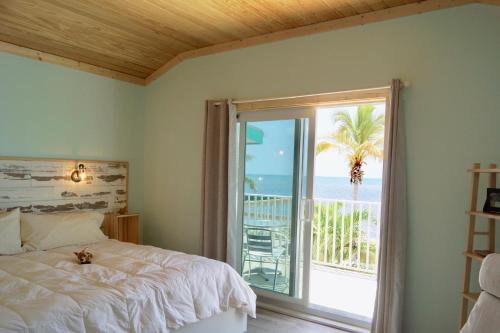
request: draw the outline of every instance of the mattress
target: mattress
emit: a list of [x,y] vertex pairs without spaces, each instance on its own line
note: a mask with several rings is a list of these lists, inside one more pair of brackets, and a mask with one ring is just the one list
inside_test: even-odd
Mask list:
[[106,240],[101,242],[88,245],[88,250],[95,255],[92,264],[79,265],[73,252],[83,248],[73,246],[9,256],[0,256],[0,331],[59,332],[167,332],[215,315],[233,307],[255,318],[256,296],[243,279],[227,264],[206,258],[158,248],[125,243],[114,240]]

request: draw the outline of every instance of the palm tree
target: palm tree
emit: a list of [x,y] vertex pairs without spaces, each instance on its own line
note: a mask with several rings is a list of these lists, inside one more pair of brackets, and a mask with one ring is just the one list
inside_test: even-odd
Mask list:
[[[245,176],[244,178],[244,182],[248,185],[251,191],[256,192],[256,188],[257,189],[255,180],[248,176]],[[252,155],[246,154],[245,159],[247,160],[245,161],[250,161],[254,159],[254,156]]]
[[334,115],[334,124],[338,126],[336,130],[321,139],[316,148],[317,155],[334,148],[346,154],[350,170],[350,181],[353,186],[353,200],[357,200],[359,186],[362,182],[364,173],[362,167],[367,157],[382,158],[383,154],[384,115],[375,115],[374,112],[375,107],[371,105],[359,105],[355,113],[351,114],[344,111],[340,111]]
[[255,180],[248,176],[245,176],[244,178],[244,182],[248,185],[251,191],[256,192],[257,189]]

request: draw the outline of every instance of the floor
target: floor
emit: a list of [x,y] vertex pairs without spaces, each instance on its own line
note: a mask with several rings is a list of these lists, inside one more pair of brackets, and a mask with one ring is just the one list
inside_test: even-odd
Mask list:
[[257,318],[255,319],[249,318],[248,323],[248,328],[247,333],[346,333],[346,332],[325,326],[313,323],[296,318],[284,315],[258,308],[257,311]]

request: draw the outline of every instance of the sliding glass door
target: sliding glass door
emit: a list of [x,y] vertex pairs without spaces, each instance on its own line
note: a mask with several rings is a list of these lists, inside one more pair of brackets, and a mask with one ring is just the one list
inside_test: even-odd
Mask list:
[[240,113],[238,118],[239,128],[239,166],[238,170],[239,188],[239,214],[241,237],[241,273],[245,280],[261,295],[287,299],[307,300],[311,233],[310,228],[309,209],[312,196],[313,158],[310,153],[314,151],[314,111],[306,109],[281,110],[275,110]]
[[259,296],[259,300],[263,303],[339,321],[361,327],[370,328],[377,287],[377,271],[379,251],[381,198],[385,126],[385,102],[379,99],[367,100],[362,104],[348,104],[322,105],[321,107],[244,111],[238,112],[238,151],[237,174],[238,230],[236,239],[238,264],[234,265]]

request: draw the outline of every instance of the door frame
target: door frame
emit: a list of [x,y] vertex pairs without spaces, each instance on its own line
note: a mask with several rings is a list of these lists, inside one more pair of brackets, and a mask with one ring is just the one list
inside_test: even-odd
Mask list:
[[[313,198],[316,131],[316,106],[296,108],[260,110],[251,111],[247,110],[236,113],[239,126],[238,164],[240,169],[238,173],[238,222],[240,233],[243,234],[243,207],[244,191],[243,191],[245,171],[245,149],[241,148],[245,146],[246,130],[246,121],[263,121],[297,119],[308,119],[309,123],[307,135],[307,166],[306,199],[298,209],[297,227],[302,227],[303,243],[303,264],[301,297],[298,298],[258,288],[252,288],[260,299],[258,303],[264,306],[279,306],[289,310],[298,312],[367,329],[371,323],[356,315],[333,309],[328,309],[309,303],[309,292],[311,265],[312,227],[312,221],[314,217],[314,202]],[[242,245],[242,237],[238,246],[241,257]],[[296,177],[302,175],[302,166],[296,173]],[[298,148],[305,148],[302,141]],[[241,272],[241,258],[238,271]],[[304,154],[300,151],[299,156]]]
[[[374,88],[341,91],[319,94],[248,100],[232,100],[235,111],[239,117],[247,118],[246,114],[262,114],[256,117],[263,120],[272,119],[268,111],[279,112],[296,112],[298,116],[305,108],[312,109],[314,131],[309,134],[309,143],[312,147],[311,151],[315,152],[316,108],[328,106],[349,105],[378,102],[386,103],[386,122],[389,114],[390,86],[382,86]],[[326,309],[321,306],[311,304],[307,301],[309,297],[308,290],[310,279],[312,229],[311,220],[314,216],[314,212],[309,212],[314,206],[312,195],[313,181],[308,181],[307,185],[311,187],[310,206],[304,218],[306,228],[305,235],[309,241],[307,252],[308,263],[307,274],[304,274],[303,289],[307,289],[305,294],[303,290],[302,299],[295,299],[290,297],[278,295],[261,290],[257,294],[261,297],[258,303],[272,307],[277,304],[281,307],[300,313],[317,317],[362,328],[369,329],[372,324],[364,319],[352,314],[332,309]],[[314,173],[314,154],[313,160],[308,167]],[[387,125],[383,136],[387,137]],[[243,220],[238,219],[238,223]],[[385,145],[389,144],[386,140]]]

